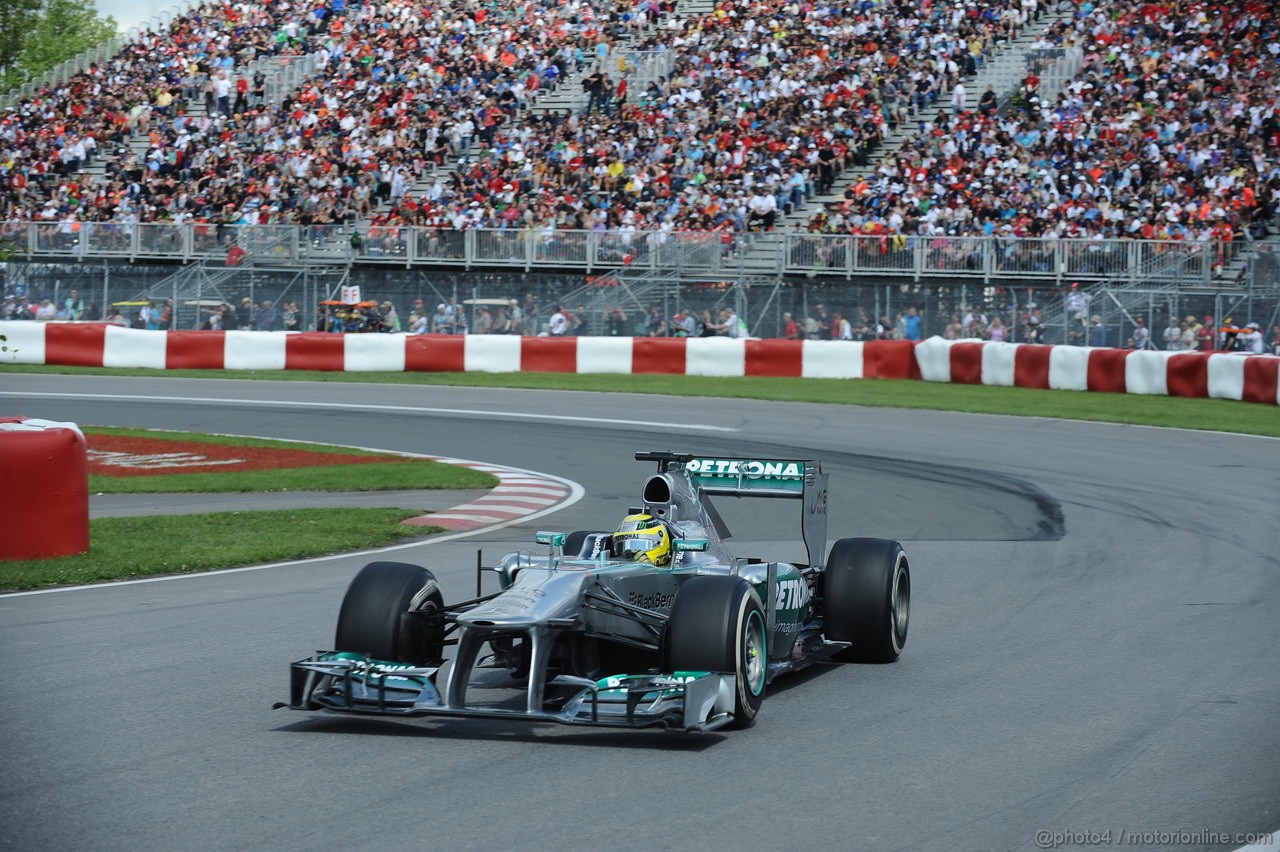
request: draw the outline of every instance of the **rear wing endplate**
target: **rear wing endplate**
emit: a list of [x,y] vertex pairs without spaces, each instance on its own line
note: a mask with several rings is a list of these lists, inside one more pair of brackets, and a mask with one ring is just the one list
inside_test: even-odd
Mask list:
[[808,555],[810,566],[819,568],[825,565],[828,475],[824,473],[818,460],[751,458],[747,457],[711,456],[666,452],[636,452],[637,461],[657,461],[660,472],[682,468],[704,494],[715,496],[754,497],[802,500],[801,531]]

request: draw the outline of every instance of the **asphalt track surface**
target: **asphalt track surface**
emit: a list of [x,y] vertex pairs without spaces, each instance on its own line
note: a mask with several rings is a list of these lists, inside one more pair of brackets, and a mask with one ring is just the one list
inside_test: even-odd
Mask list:
[[[470,595],[477,546],[492,559],[531,540],[534,528],[608,528],[636,501],[646,467],[630,459],[636,448],[822,458],[832,480],[830,534],[900,537],[911,559],[914,592],[907,652],[895,666],[830,665],[776,682],[753,729],[701,736],[543,727],[481,721],[360,719],[269,710],[287,695],[287,664],[329,644],[344,586],[368,557],[345,557],[261,570],[0,599],[1,846],[17,849],[889,849],[1034,849],[1036,831],[1265,831],[1280,827],[1280,517],[1280,442],[1250,437],[1032,419],[737,401],[456,388],[0,375],[0,411],[105,425],[171,428],[323,441],[448,455],[534,469],[580,482],[586,499],[532,525],[410,548],[395,557],[431,566],[451,600]],[[725,512],[740,552],[794,556],[792,516],[775,501],[732,501]],[[645,426],[683,420],[723,431]]]

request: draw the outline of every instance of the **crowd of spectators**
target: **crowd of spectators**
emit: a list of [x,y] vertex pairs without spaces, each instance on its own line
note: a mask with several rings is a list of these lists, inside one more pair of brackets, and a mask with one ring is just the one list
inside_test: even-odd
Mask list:
[[1037,7],[1035,1],[993,0],[982,4],[945,1],[924,8],[905,2],[876,5],[838,1],[804,6],[781,0],[721,0],[711,14],[687,19],[672,16],[637,46],[642,50],[668,52],[672,71],[638,90],[610,94],[610,81],[588,82],[590,97],[585,114],[529,116],[497,133],[485,149],[433,184],[422,199],[407,199],[390,214],[394,223],[446,227],[526,227],[552,230],[609,230],[618,232],[691,230],[731,232],[774,228],[780,212],[789,212],[815,193],[826,191],[846,166],[867,162],[889,127],[903,120],[909,97],[929,105],[975,66],[997,41],[1014,37]]
[[1141,0],[1080,4],[1074,18],[1051,27],[1032,47],[1078,47],[1084,50],[1083,67],[1056,98],[1039,98],[1039,82],[1032,74],[1025,83],[1020,107],[1004,117],[993,108],[941,110],[891,158],[846,193],[845,201],[813,217],[808,227],[817,232],[846,233],[1198,240],[1229,240],[1261,234],[1275,215],[1280,176],[1275,157],[1280,131],[1276,108],[1280,26],[1274,3],[1202,1],[1182,4]]
[[[145,37],[114,59],[11,109],[0,132],[6,181],[0,215],[17,219],[324,224],[374,216],[377,224],[422,224],[458,228],[556,225],[561,227],[734,229],[772,227],[779,207],[792,207],[851,163],[864,161],[886,124],[901,121],[908,101],[930,104],[976,64],[995,41],[1014,36],[1036,6],[1034,0],[945,1],[921,10],[906,2],[876,6],[842,1],[803,7],[776,0],[724,0],[706,17],[658,19],[672,4],[648,0],[621,9],[586,0],[557,4],[496,3],[459,9],[401,1],[363,5],[285,1],[267,6],[249,2],[205,7],[177,20],[168,35]],[[607,84],[587,115],[536,116],[519,111],[537,92],[591,62],[620,76],[620,91]],[[318,58],[318,75],[277,104],[264,102],[259,81],[244,78],[245,62],[261,56],[305,54]],[[674,71],[629,99],[612,44],[618,34],[642,37],[641,48],[672,51]],[[407,190],[429,165],[450,165],[458,157],[463,162],[418,199]],[[102,147],[111,158],[107,183],[95,185],[84,169]],[[150,141],[146,157],[134,158],[124,143],[140,134]],[[207,112],[196,117],[183,108],[203,96]]]
[[[5,219],[151,221],[189,218],[200,209],[199,197],[208,206],[232,194],[232,174],[215,174],[222,163],[201,141],[214,148],[232,143],[214,117],[194,119],[186,114],[185,105],[202,98],[215,116],[227,111],[237,82],[236,105],[248,112],[249,102],[263,103],[262,79],[240,81],[235,70],[262,56],[298,56],[315,50],[312,41],[322,30],[326,10],[299,0],[270,4],[246,3],[204,6],[176,18],[165,34],[144,33],[114,57],[7,109],[0,121],[0,174],[3,178],[0,212]],[[86,170],[98,156],[108,159],[108,180],[95,183]],[[134,156],[128,144],[134,137],[148,139],[151,146],[141,161]],[[332,0],[338,9],[345,0]]]
[[[849,0],[720,0],[706,16],[679,17],[668,0],[641,0],[615,8],[598,0],[425,5],[415,0],[246,3],[207,4],[176,19],[168,34],[144,36],[116,57],[9,109],[0,121],[0,218],[54,223],[71,240],[82,221],[324,225],[365,219],[375,226],[540,229],[551,242],[557,229],[670,232],[767,230],[853,164],[871,163],[886,129],[917,123],[918,132],[803,229],[838,234],[1232,240],[1274,218],[1280,181],[1276,103],[1280,45],[1275,4],[1130,0],[1078,3],[1075,16],[1046,30],[1035,47],[1081,47],[1083,68],[1058,97],[1040,99],[1037,80],[1027,79],[1019,108],[1001,116],[989,94],[968,110],[962,84],[997,46],[1033,25],[1041,0],[940,0],[927,4]],[[254,58],[314,56],[317,75],[274,104],[245,69]],[[586,113],[536,113],[523,109],[543,91],[585,68],[590,96]],[[669,56],[671,73],[631,91],[617,46],[618,38]],[[108,158],[106,181],[96,182],[85,168],[100,156]],[[500,308],[491,319],[495,326],[521,321]],[[148,139],[144,157],[129,150],[133,138]],[[434,331],[436,310],[413,319]],[[409,190],[434,168],[424,192]]]
[[[209,5],[178,19],[168,34],[143,38],[118,57],[8,111],[0,141],[9,151],[0,214],[5,218],[59,219],[65,216],[102,221],[201,221],[255,224],[326,224],[370,216],[378,200],[399,200],[427,164],[468,154],[473,144],[486,144],[532,97],[587,61],[588,52],[607,57],[612,31],[625,29],[662,8],[652,0],[621,12],[595,0],[534,4],[513,2],[428,6],[408,0],[347,6],[345,0]],[[312,54],[319,72],[277,104],[266,102],[257,79],[250,82],[242,70],[253,57]],[[94,185],[84,170],[93,152],[79,153],[84,140],[118,149],[105,184]],[[124,143],[140,134],[150,139],[146,157],[135,159]],[[196,116],[186,109],[203,95],[207,111]]]
[[197,325],[204,330],[302,331],[302,315],[296,302],[292,300],[285,300],[276,305],[271,299],[256,300],[247,296],[241,298],[238,304],[233,306],[230,302],[204,307]]

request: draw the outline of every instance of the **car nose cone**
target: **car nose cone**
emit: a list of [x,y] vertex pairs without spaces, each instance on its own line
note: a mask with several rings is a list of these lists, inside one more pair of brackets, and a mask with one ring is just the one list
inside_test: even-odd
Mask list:
[[555,619],[570,618],[577,614],[583,586],[589,576],[582,571],[553,570],[549,568],[526,568],[521,570],[512,586],[496,597],[458,615],[456,620],[461,626],[483,629],[523,629],[547,623]]

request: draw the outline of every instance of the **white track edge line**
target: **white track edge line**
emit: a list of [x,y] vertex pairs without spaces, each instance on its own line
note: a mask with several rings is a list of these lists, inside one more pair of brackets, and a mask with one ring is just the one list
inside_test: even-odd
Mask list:
[[[264,400],[236,398],[172,397],[145,395],[129,395],[127,399],[133,401],[192,403],[220,405],[247,405],[271,407],[286,407],[447,414],[513,419],[557,421],[580,423],[598,423],[614,425],[731,433],[741,431],[735,427],[718,426],[706,424],[676,423],[579,416],[480,410],[370,404]],[[0,396],[121,400],[122,396],[111,394],[0,391]]]

